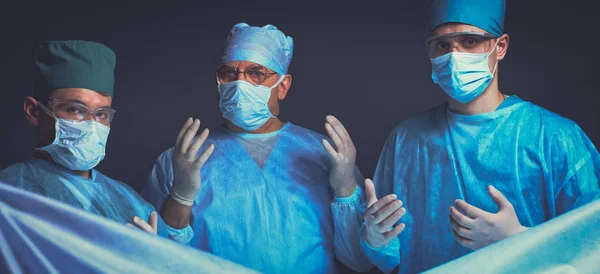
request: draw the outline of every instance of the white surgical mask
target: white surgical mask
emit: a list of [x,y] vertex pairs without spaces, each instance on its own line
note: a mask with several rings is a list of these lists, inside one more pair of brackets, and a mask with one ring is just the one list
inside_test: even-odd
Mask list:
[[482,94],[492,81],[498,62],[496,61],[493,72],[490,72],[488,62],[489,55],[496,49],[497,42],[490,52],[482,54],[478,53],[455,52],[451,52],[436,58],[431,59],[432,67],[432,80],[437,84],[451,97],[457,101],[464,104],[469,103]]
[[224,118],[230,121],[237,126],[245,130],[250,131],[256,130],[267,122],[271,118],[277,118],[271,112],[268,106],[268,102],[271,94],[271,89],[279,85],[285,76],[281,76],[277,83],[270,87],[259,85],[254,85],[244,80],[238,80],[222,84],[218,81],[218,89],[220,96],[220,109]]
[[76,121],[60,118],[58,118],[44,106],[41,108],[49,115],[55,119],[55,138],[52,144],[35,149],[47,152],[55,162],[63,166],[68,169],[76,171],[85,171],[94,168],[105,156],[105,148],[110,128],[93,120]]

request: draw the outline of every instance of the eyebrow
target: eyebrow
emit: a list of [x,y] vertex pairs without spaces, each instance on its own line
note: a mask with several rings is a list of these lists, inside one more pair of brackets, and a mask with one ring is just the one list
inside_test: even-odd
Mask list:
[[268,73],[276,73],[276,72],[264,66],[256,64],[257,65],[251,65],[247,67],[250,68],[254,68],[263,69]]
[[[85,103],[79,100],[75,99],[67,99],[69,100],[65,100],[65,102],[74,102],[79,103],[89,108],[89,106]],[[96,109],[103,108],[111,108],[111,106],[110,105],[107,105],[103,106]]]

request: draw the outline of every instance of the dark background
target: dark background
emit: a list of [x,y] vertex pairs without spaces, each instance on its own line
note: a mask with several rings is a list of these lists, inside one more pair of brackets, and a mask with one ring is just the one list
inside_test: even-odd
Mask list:
[[[446,96],[430,79],[430,65],[424,46],[424,40],[428,35],[424,1],[397,1],[393,3],[372,3],[377,6],[302,7],[286,3],[228,2],[220,3],[159,6],[71,4],[5,3],[0,5],[2,32],[0,74],[2,80],[0,166],[5,167],[30,156],[34,142],[34,129],[23,117],[23,100],[31,91],[32,48],[40,41],[54,39],[82,39],[98,41],[111,47],[117,53],[116,86],[113,106],[117,111],[109,139],[106,159],[99,165],[99,170],[140,190],[151,167],[158,154],[173,145],[178,131],[188,116],[200,117],[204,126],[213,127],[221,123],[214,72],[218,64],[228,32],[235,23],[246,22],[252,25],[274,24],[295,40],[295,49],[290,71],[294,78],[289,97],[283,102],[281,118],[324,134],[324,116],[334,114],[343,122],[351,134],[358,149],[358,165],[367,177],[372,176],[380,151],[389,131],[398,123],[444,101]],[[513,1],[508,2],[505,30],[511,37],[507,58],[499,64],[500,90],[507,94],[515,94],[577,122],[597,145],[599,141],[597,100],[598,18],[588,1]]]
[[[166,6],[123,4],[117,6],[46,2],[0,3],[0,71],[2,94],[0,101],[0,169],[31,156],[35,130],[23,117],[23,99],[31,93],[31,49],[40,41],[54,39],[85,39],[105,43],[117,53],[116,88],[113,107],[118,110],[109,139],[106,159],[97,168],[110,177],[126,182],[140,191],[151,167],[158,154],[173,145],[176,135],[188,116],[200,117],[204,126],[213,127],[221,123],[214,73],[219,61],[227,34],[235,23],[244,22],[254,25],[274,24],[295,40],[295,49],[290,71],[294,78],[289,97],[283,102],[281,118],[324,134],[324,116],[334,114],[343,122],[351,134],[358,150],[358,164],[367,178],[372,176],[380,151],[389,131],[398,123],[444,101],[446,96],[430,79],[430,65],[424,46],[427,24],[424,1],[373,2],[362,6],[340,5],[304,7],[283,2],[252,2],[194,3]],[[500,90],[507,94],[515,94],[577,122],[595,143],[599,144],[597,95],[598,19],[590,1],[570,1],[512,0],[508,2],[505,30],[511,37],[507,58],[499,64]]]

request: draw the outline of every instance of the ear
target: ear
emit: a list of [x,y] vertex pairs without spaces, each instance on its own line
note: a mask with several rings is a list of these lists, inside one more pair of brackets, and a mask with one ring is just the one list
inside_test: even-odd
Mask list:
[[496,60],[503,60],[507,52],[509,44],[509,38],[508,34],[504,34],[498,38],[497,43],[498,43],[496,49]]
[[26,118],[30,121],[30,123],[38,127],[40,123],[39,118],[41,111],[37,106],[38,102],[37,100],[30,96],[25,99],[24,104],[24,110]]
[[277,96],[279,101],[280,101],[284,100],[287,95],[292,83],[292,77],[290,74],[286,74],[284,77],[284,78],[278,86]]

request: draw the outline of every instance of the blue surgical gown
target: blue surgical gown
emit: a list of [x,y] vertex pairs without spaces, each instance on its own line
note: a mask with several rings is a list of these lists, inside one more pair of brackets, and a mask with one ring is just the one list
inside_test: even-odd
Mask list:
[[[44,160],[36,158],[31,158],[25,161],[10,166],[0,172],[0,181],[19,188],[45,196],[124,224],[133,222],[133,217],[137,216],[147,221],[151,213],[156,210],[128,185],[112,179],[93,169],[89,179],[76,175],[60,165]],[[193,236],[193,232],[190,226],[182,229],[174,229],[165,224],[158,214],[158,235],[170,238],[182,244],[189,244]]]
[[142,231],[136,228],[131,228],[89,212],[70,206],[59,201],[11,186],[0,181],[0,273],[138,273],[150,274],[155,273],[163,274],[196,273],[208,274],[239,273],[258,273],[215,256]]
[[407,213],[400,221],[406,224],[405,230],[386,247],[372,248],[360,235],[362,247],[373,263],[384,272],[392,271],[399,264],[399,273],[410,273],[421,272],[469,253],[469,249],[454,240],[449,220],[449,208],[457,198],[489,212],[496,213],[497,207],[488,194],[487,185],[493,185],[512,203],[521,224],[527,227],[533,227],[599,197],[599,185],[600,157],[595,147],[577,124],[569,120],[513,95],[509,97],[493,112],[471,116],[456,114],[448,110],[447,104],[436,107],[421,115],[403,122],[392,131],[381,153],[374,177],[378,197],[394,193],[404,202]]
[[[201,187],[192,209],[192,224],[195,234],[191,245],[200,249],[264,273],[336,273],[335,257],[348,266],[359,271],[366,271],[372,266],[361,250],[357,233],[362,220],[360,209],[361,192],[359,187],[351,197],[341,199],[333,198],[329,185],[330,159],[321,142],[327,137],[287,122],[281,130],[263,135],[266,140],[273,140],[273,135],[279,135],[274,144],[265,143],[265,149],[273,148],[267,161],[261,169],[240,142],[240,138],[262,138],[256,134],[236,133],[224,127],[213,129],[199,152],[203,152],[210,144],[215,144],[215,150],[201,170]],[[168,196],[172,183],[172,148],[159,155],[142,196],[159,208]],[[357,180],[362,182],[363,178],[357,169]]]

